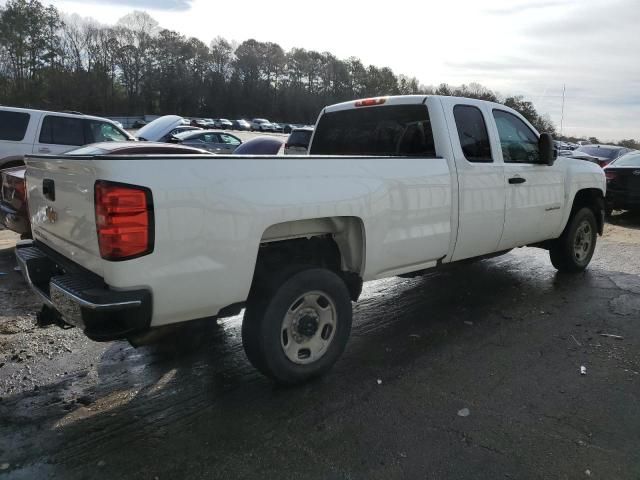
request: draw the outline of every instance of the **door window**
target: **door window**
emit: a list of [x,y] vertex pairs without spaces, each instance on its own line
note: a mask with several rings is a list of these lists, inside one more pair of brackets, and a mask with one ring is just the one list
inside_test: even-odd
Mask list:
[[200,136],[199,138],[206,143],[220,143],[220,141],[218,135],[213,133],[208,133]]
[[19,141],[23,141],[30,119],[30,115],[26,113],[20,112],[0,111],[0,140]]
[[539,157],[538,137],[520,118],[508,112],[501,110],[493,110],[493,114],[496,124],[502,149],[503,157],[505,163],[539,163]]
[[47,115],[43,121],[39,139],[39,142],[43,144],[66,145],[81,146],[86,144],[84,132],[84,128],[83,120],[76,118]]
[[465,158],[470,162],[479,162],[488,163],[493,162],[490,143],[485,121],[482,112],[477,107],[468,105],[456,105],[453,110],[456,126],[461,147]]

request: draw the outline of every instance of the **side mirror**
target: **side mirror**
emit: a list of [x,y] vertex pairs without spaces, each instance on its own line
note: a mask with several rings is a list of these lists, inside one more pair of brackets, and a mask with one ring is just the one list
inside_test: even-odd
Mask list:
[[546,164],[550,166],[553,165],[557,157],[557,151],[555,148],[553,138],[551,134],[545,133],[541,133],[539,139],[538,144],[540,160],[540,163]]

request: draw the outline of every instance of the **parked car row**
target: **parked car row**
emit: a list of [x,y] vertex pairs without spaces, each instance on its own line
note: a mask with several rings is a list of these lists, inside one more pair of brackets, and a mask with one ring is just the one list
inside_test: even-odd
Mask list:
[[278,133],[291,133],[296,128],[308,127],[307,125],[288,123],[278,123],[270,121],[264,118],[255,118],[251,120],[243,119],[230,120],[223,118],[218,118],[214,119],[208,118],[186,118],[182,120],[184,124],[205,129],[237,130],[242,131],[252,131]]

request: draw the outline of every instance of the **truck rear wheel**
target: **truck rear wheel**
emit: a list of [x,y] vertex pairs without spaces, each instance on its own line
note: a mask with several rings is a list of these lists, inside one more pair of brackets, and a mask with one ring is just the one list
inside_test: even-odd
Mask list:
[[550,249],[550,258],[553,266],[561,272],[570,273],[575,273],[583,271],[589,263],[595,250],[597,235],[597,228],[596,219],[592,210],[588,208],[582,208],[576,212],[570,220],[568,226],[563,233],[561,237],[556,240],[554,245]]
[[242,326],[243,345],[248,359],[262,373],[279,383],[295,384],[323,374],[330,369],[344,351],[350,334],[352,319],[352,306],[348,290],[343,280],[331,270],[313,267],[307,268],[301,267],[272,278],[261,292],[247,306]]

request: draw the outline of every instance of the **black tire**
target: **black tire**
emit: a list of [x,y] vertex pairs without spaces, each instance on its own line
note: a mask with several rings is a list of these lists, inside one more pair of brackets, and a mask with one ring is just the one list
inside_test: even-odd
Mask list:
[[[582,272],[588,265],[592,257],[595,250],[597,235],[597,225],[595,216],[592,210],[588,208],[583,208],[579,210],[570,218],[569,223],[561,237],[556,240],[550,250],[550,258],[553,265],[558,271],[565,273],[575,273]],[[586,249],[577,253],[578,248],[576,244],[580,241],[579,234],[584,238],[589,238],[589,246],[583,245]],[[585,225],[588,225],[588,234],[584,232]]]
[[[242,326],[242,340],[247,357],[254,367],[265,375],[282,384],[297,384],[326,373],[343,353],[350,335],[352,319],[352,307],[349,292],[345,283],[338,275],[328,269],[300,266],[291,268],[262,282],[264,287],[253,294],[253,298],[248,302]],[[335,320],[330,340],[317,360],[307,360],[301,357],[298,361],[311,363],[296,363],[286,355],[284,345],[285,334],[284,329],[285,317],[301,297],[313,292],[322,292],[321,299],[332,309]],[[322,331],[316,326],[316,333],[322,335]],[[298,355],[307,349],[299,348]],[[288,342],[294,342],[293,338],[287,338]]]

